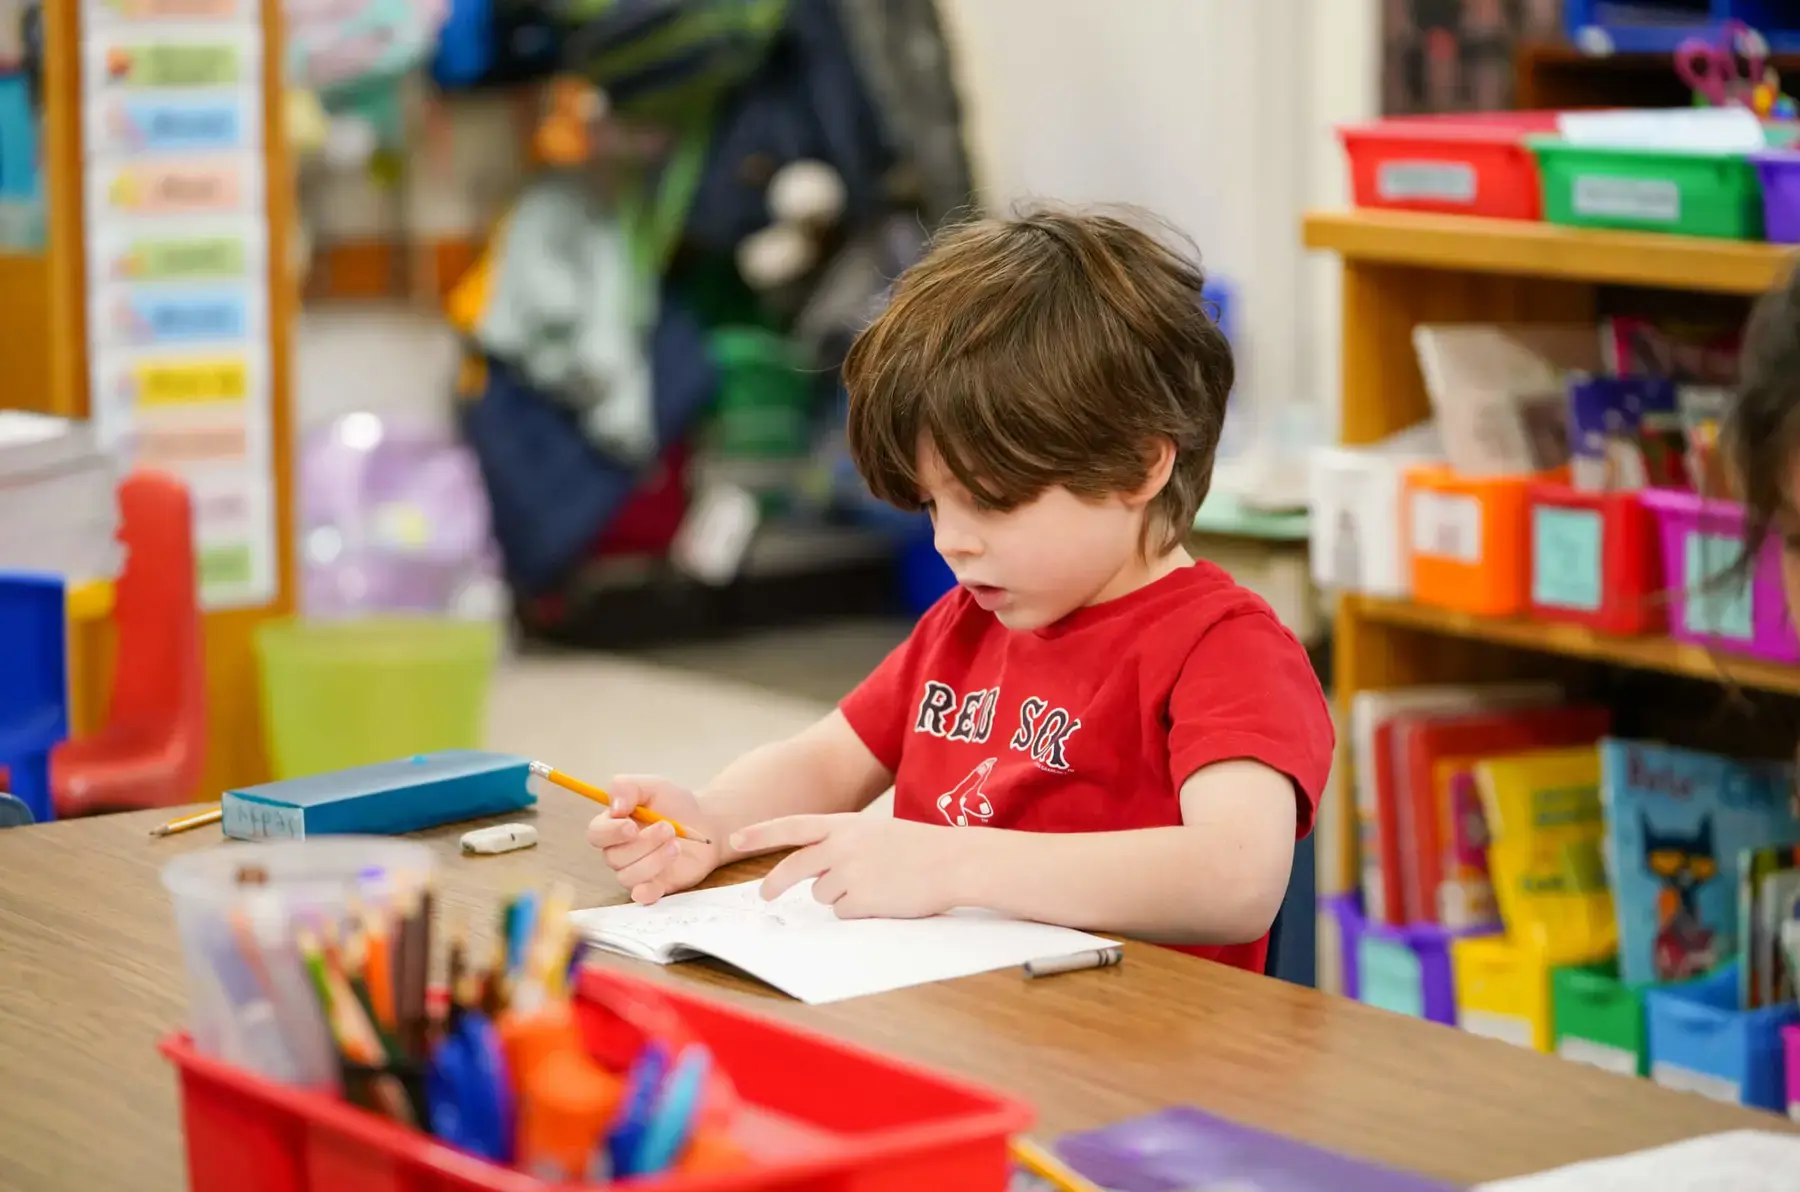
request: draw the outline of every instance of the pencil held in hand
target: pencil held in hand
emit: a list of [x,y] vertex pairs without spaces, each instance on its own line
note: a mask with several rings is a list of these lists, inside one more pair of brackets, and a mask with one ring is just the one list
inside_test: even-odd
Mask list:
[[[608,807],[612,806],[612,799],[604,790],[563,773],[541,761],[531,761],[529,767],[531,773],[565,789]],[[678,836],[702,844],[712,844],[710,840],[677,821],[641,806],[632,811],[630,818],[642,826],[666,821]]]

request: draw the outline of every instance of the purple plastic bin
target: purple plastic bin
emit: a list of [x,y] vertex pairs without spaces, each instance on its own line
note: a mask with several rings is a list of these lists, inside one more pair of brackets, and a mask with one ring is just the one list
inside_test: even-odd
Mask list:
[[1766,241],[1776,243],[1800,243],[1800,151],[1772,149],[1752,155],[1760,180],[1764,197]]
[[1800,1122],[1800,1025],[1788,1025],[1781,1028],[1785,1068],[1786,1108],[1789,1118]]
[[1324,896],[1320,900],[1321,910],[1333,920],[1337,926],[1340,957],[1340,985],[1343,996],[1353,999],[1360,999],[1360,984],[1358,976],[1358,943],[1364,927],[1359,895],[1355,893]]
[[1364,922],[1358,942],[1359,1001],[1445,1025],[1456,1025],[1455,989],[1449,947],[1456,934],[1432,923],[1399,927]]
[[1733,582],[1714,584],[1712,579],[1735,564],[1741,550],[1745,511],[1735,502],[1702,498],[1689,492],[1651,489],[1642,493],[1642,501],[1656,518],[1663,559],[1665,586],[1670,594],[1669,634],[1677,639],[1780,663],[1800,662],[1800,645],[1789,619],[1780,578],[1779,544],[1771,538],[1757,558],[1748,590]]

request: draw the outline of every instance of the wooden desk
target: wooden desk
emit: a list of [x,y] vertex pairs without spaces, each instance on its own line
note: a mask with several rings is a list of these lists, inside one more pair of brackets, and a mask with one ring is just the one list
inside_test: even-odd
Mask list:
[[[1334,1148],[1471,1183],[1729,1128],[1789,1129],[1784,1119],[1724,1106],[1141,945],[1120,968],[1028,982],[1013,970],[822,1007],[804,1007],[701,964],[654,971],[660,981],[701,980],[775,1014],[1008,1089],[1038,1106],[1043,1137],[1175,1103],[1189,1103]],[[146,835],[168,812],[145,812],[0,832],[0,952],[7,974],[0,1015],[0,1187],[13,1192],[77,1188],[179,1189],[184,1184],[174,1076],[154,1045],[184,1014],[182,977],[171,913],[156,874],[168,857],[218,842],[211,829],[159,841]],[[534,851],[469,860],[456,855],[457,829],[430,833],[442,856],[440,887],[447,915],[472,915],[479,936],[501,892],[554,875],[573,881],[583,905],[618,900],[622,894],[581,839],[592,805],[560,792],[536,813],[543,841]]]

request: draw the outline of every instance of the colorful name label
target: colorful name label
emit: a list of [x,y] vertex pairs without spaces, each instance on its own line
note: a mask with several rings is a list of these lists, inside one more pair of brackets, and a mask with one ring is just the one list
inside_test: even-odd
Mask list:
[[156,42],[113,46],[105,51],[102,61],[103,78],[110,84],[154,88],[199,87],[234,85],[248,81],[254,74],[245,63],[245,47],[228,41],[214,42]]
[[92,0],[91,10],[103,19],[107,17],[132,21],[145,20],[221,20],[246,19],[251,13],[250,5],[256,0]]
[[248,229],[239,233],[208,234],[197,230],[191,234],[159,235],[120,234],[103,230],[91,248],[97,280],[157,282],[234,280],[250,277],[261,263],[260,243]]
[[245,91],[218,98],[110,98],[95,105],[100,115],[91,131],[91,143],[120,153],[245,152],[258,146],[260,125],[256,119],[252,93]]
[[247,158],[212,161],[130,164],[100,175],[95,182],[101,189],[96,197],[102,207],[129,214],[170,215],[235,212],[246,208],[255,201],[246,177],[255,167]]
[[191,403],[243,401],[249,393],[249,367],[242,356],[172,361],[141,361],[131,367],[127,374],[133,397],[139,406],[177,405]]
[[100,314],[113,337],[120,342],[139,346],[172,345],[240,340],[255,330],[250,293],[244,289],[212,288],[204,289],[125,289],[104,298]]

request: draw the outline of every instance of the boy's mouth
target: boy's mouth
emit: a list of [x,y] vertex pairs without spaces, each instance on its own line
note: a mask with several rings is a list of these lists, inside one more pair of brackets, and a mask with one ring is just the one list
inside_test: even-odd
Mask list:
[[965,582],[961,584],[971,595],[978,605],[985,610],[991,611],[1004,603],[1008,595],[1005,589],[990,585]]

